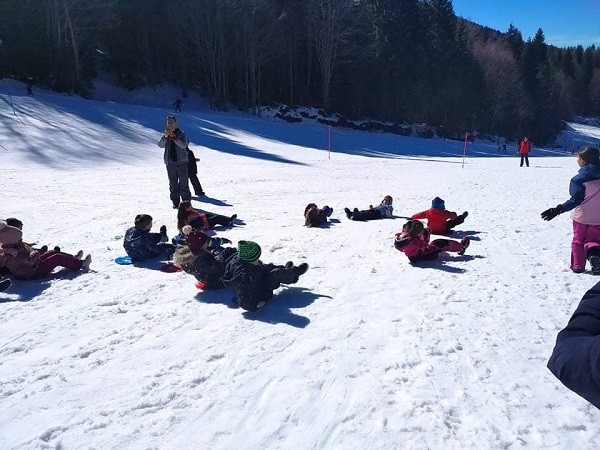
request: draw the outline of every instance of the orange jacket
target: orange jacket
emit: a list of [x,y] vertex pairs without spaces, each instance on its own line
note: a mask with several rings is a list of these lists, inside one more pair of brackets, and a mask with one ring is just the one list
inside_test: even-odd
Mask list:
[[415,214],[410,219],[427,219],[427,225],[433,234],[445,234],[447,230],[446,220],[457,218],[457,213],[450,211],[434,208],[429,209]]

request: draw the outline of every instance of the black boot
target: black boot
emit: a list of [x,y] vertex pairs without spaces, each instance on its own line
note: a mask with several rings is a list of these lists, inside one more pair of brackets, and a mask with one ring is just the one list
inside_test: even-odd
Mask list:
[[600,275],[600,255],[594,255],[590,256],[589,261],[591,265],[591,271],[593,275]]
[[344,208],[344,210],[348,219],[352,219],[352,213],[349,209],[349,208],[345,207],[347,208]]

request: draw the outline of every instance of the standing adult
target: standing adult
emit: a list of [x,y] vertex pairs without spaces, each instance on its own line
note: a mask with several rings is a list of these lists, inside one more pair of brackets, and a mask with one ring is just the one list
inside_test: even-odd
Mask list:
[[527,137],[524,137],[521,141],[519,145],[519,153],[521,157],[520,163],[520,167],[524,166],[523,165],[524,160],[528,168],[529,166],[529,162],[528,158],[530,151],[530,143]]
[[165,149],[164,154],[164,160],[166,167],[169,181],[170,197],[173,204],[173,208],[177,209],[181,200],[191,201],[191,193],[188,186],[188,163],[187,148],[189,141],[185,134],[178,127],[176,117],[172,115],[168,115],[166,119],[166,129],[157,146]]
[[597,148],[587,147],[578,152],[577,161],[580,168],[576,176],[571,179],[569,189],[571,198],[567,201],[541,213],[542,218],[548,221],[566,211],[571,211],[571,217],[573,221],[573,234],[571,256],[571,268],[574,272],[579,273],[585,271],[586,258],[590,263],[593,274],[600,275],[600,153]]

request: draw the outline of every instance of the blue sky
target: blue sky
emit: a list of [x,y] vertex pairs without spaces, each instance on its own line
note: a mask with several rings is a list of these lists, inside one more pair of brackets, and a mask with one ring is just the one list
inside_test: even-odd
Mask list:
[[538,28],[542,28],[546,39],[546,43],[561,47],[581,45],[586,47],[592,44],[600,47],[600,0],[453,0],[454,11],[457,15],[477,23],[505,32],[511,22],[521,31],[524,40],[535,35]]

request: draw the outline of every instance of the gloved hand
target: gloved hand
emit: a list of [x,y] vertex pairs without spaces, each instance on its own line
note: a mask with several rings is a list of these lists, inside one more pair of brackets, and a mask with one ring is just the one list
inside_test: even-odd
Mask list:
[[541,216],[543,220],[549,221],[551,220],[563,212],[563,208],[561,204],[560,204],[556,206],[557,207],[547,209],[541,213]]
[[161,235],[165,235],[167,234],[167,230],[165,225],[162,225],[160,228],[160,233]]
[[221,244],[231,244],[232,242],[232,241],[226,238],[221,238]]

